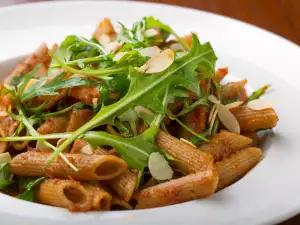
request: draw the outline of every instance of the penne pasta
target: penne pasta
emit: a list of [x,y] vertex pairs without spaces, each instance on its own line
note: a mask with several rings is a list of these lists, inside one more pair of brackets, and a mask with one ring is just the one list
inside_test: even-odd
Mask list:
[[225,101],[232,100],[234,100],[241,99],[241,98],[244,93],[244,88],[247,83],[247,80],[242,80],[240,81],[232,82],[225,85],[221,87],[220,91],[221,99]]
[[91,209],[92,205],[91,197],[87,191],[78,181],[72,180],[48,179],[41,183],[35,192],[35,195],[38,201],[41,203],[49,205],[67,208],[71,211],[83,211],[81,212],[87,211]]
[[245,148],[251,145],[252,141],[253,140],[249,138],[238,134],[222,130],[221,133],[214,135],[209,144],[205,144],[199,147],[199,150],[209,153],[212,155],[215,161],[221,161],[222,159],[227,157],[241,149]]
[[76,110],[72,111],[70,116],[69,123],[69,124],[66,131],[69,132],[75,131],[87,122],[93,117],[93,111],[89,109],[83,109],[81,110]]
[[228,69],[227,67],[225,68],[220,68],[214,73],[216,74],[213,74],[211,78],[218,83],[220,83],[224,77],[228,74]]
[[106,18],[104,18],[98,25],[92,36],[98,40],[102,45],[106,45],[107,44],[115,39],[116,33],[114,28],[111,23],[110,19]]
[[[115,192],[123,199],[128,202],[131,198],[133,194],[138,181],[138,178],[136,173],[134,173],[128,169],[126,169],[123,173],[116,177],[107,181],[107,183],[111,189]],[[110,155],[110,152],[107,151],[98,147],[96,150],[97,154],[104,155]]]
[[174,204],[182,202],[201,198],[206,197],[214,193],[216,189],[218,181],[218,175],[215,168],[213,169],[209,169],[192,174],[160,184],[141,190],[137,197],[138,202],[136,208],[136,209],[140,209],[151,208]]
[[248,147],[252,146],[250,147],[259,147],[260,145],[261,140],[259,136],[258,136],[256,132],[249,132],[247,133],[243,133],[242,135],[247,137],[253,140],[252,141],[252,142],[250,146]]
[[231,156],[231,157],[224,159],[221,161],[216,163],[216,166],[219,176],[218,190],[222,189],[225,187],[230,185],[238,180],[242,177],[260,161],[262,157],[262,153],[261,149],[253,147],[251,147],[239,151]]
[[[19,121],[16,121],[11,118],[12,117],[6,117],[8,118],[0,119],[0,133],[1,137],[5,137],[13,135],[13,134],[19,125]],[[5,152],[8,145],[8,142],[0,142],[0,153],[1,153]]]
[[255,131],[261,129],[267,129],[274,128],[276,125],[278,121],[278,116],[273,108],[269,108],[261,110],[253,110],[247,107],[241,106],[242,107],[238,107],[231,109],[232,112],[235,116],[239,123],[242,132],[250,132]]
[[68,126],[69,121],[68,117],[64,116],[56,116],[48,119],[44,122],[41,125],[37,130],[40,134],[44,134],[59,133],[66,132],[66,130]]
[[112,196],[106,191],[104,189],[100,184],[83,183],[82,185],[88,193],[91,199],[92,203],[92,209],[95,210],[99,210],[103,211],[112,209],[111,208],[112,202]]
[[47,152],[35,152],[32,151],[19,154],[13,158],[9,165],[11,172],[17,175],[24,176],[44,176],[62,178],[66,178],[71,177],[78,180],[108,180],[113,178],[119,175],[124,172],[127,168],[127,163],[120,158],[115,156],[105,155],[96,155],[74,154],[65,154],[69,161],[73,163],[79,170],[78,172],[75,171],[66,164],[63,160],[59,159],[49,165],[46,165],[45,162],[51,154]]
[[156,142],[157,146],[165,151],[169,154],[176,159],[173,163],[175,167],[187,174],[192,173],[199,171],[204,171],[213,166],[213,161],[211,156],[205,153],[178,139],[162,131],[159,131],[156,137]]

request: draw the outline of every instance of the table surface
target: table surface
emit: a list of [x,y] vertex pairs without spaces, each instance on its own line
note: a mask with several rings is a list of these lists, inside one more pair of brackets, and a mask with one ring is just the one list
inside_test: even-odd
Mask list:
[[[223,15],[247,22],[248,23],[255,25],[273,32],[284,37],[297,44],[300,45],[300,0],[183,0],[145,0],[145,1],[171,4],[188,7],[199,9]],[[31,2],[37,2],[41,0],[0,0],[0,6]],[[280,224],[281,225],[300,225],[300,213],[298,215]]]

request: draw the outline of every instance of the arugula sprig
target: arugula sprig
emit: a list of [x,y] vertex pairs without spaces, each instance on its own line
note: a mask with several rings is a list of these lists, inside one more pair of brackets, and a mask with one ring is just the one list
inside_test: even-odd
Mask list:
[[56,91],[65,88],[69,88],[79,86],[84,86],[99,85],[98,81],[91,80],[85,77],[71,76],[73,77],[66,78],[66,73],[64,72],[58,75],[48,82],[46,82],[48,76],[46,75],[40,78],[33,84],[26,89],[25,89],[29,82],[37,71],[39,67],[36,67],[34,70],[26,75],[25,76],[18,89],[18,95],[21,102],[26,102],[35,97],[40,96],[50,96],[57,95],[60,93]]
[[158,74],[149,75],[141,73],[133,68],[129,72],[130,86],[126,95],[117,102],[108,106],[103,106],[97,114],[87,123],[82,126],[60,145],[47,161],[49,164],[69,145],[79,136],[96,127],[105,124],[109,124],[113,125],[116,117],[130,108],[139,105],[149,108],[156,113],[165,113],[162,101],[164,97],[165,86],[182,86],[197,93],[197,88],[194,83],[196,74],[195,73],[196,68],[205,68],[205,72],[210,71],[213,75],[216,59],[217,59],[209,43],[201,45],[197,37],[193,34],[193,43],[189,52],[185,55],[175,60],[173,64],[165,71]]
[[35,201],[34,194],[34,188],[36,187],[46,179],[46,177],[33,178],[27,177],[20,177],[19,180],[19,189],[24,190],[25,188],[25,191],[21,194],[17,196],[16,197],[20,199],[33,202]]

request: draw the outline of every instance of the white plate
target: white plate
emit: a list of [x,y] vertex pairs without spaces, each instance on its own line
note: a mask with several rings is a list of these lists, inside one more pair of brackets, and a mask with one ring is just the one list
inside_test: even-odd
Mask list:
[[54,2],[22,5],[0,9],[0,67],[0,71],[3,75],[13,61],[5,61],[29,53],[39,45],[44,40],[49,43],[60,42],[68,34],[90,35],[100,18],[106,17],[129,24],[147,15],[152,15],[175,28],[181,34],[185,34],[191,31],[197,32],[202,41],[210,40],[219,58],[219,65],[228,66],[233,77],[248,78],[251,88],[257,88],[268,83],[272,84],[272,90],[266,97],[274,102],[280,119],[274,135],[265,145],[266,153],[262,162],[257,166],[244,178],[230,187],[209,198],[166,207],[147,210],[109,212],[101,213],[97,212],[73,214],[63,209],[37,204],[15,199],[5,195],[0,194],[0,212],[1,224],[43,225],[62,224],[122,224],[126,225],[145,224],[170,224],[177,225],[188,224],[233,225],[262,224],[279,222],[300,212],[300,182],[298,174],[300,170],[300,145],[299,130],[300,120],[299,114],[300,90],[299,74],[300,68],[300,48],[293,44],[275,35],[255,27],[230,19],[208,13],[195,10],[164,5],[133,2]]

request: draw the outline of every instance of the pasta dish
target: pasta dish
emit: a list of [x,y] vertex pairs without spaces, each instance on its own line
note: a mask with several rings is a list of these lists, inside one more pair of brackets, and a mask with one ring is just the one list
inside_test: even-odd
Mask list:
[[1,85],[0,108],[0,188],[1,192],[23,200],[65,208],[73,212],[130,209],[144,209],[170,205],[207,197],[227,187],[246,175],[262,158],[262,151],[258,131],[275,128],[278,117],[271,104],[260,98],[271,85],[266,85],[248,95],[245,88],[247,80],[223,82],[229,70],[225,68],[215,69],[217,58],[210,42],[200,43],[198,36],[194,33],[181,37],[169,26],[150,16],[141,19],[129,28],[119,22],[115,27],[107,17],[99,23],[91,38],[72,35],[67,36],[60,45],[55,44],[49,48],[45,43],[41,44],[36,51],[26,57],[10,72]]

